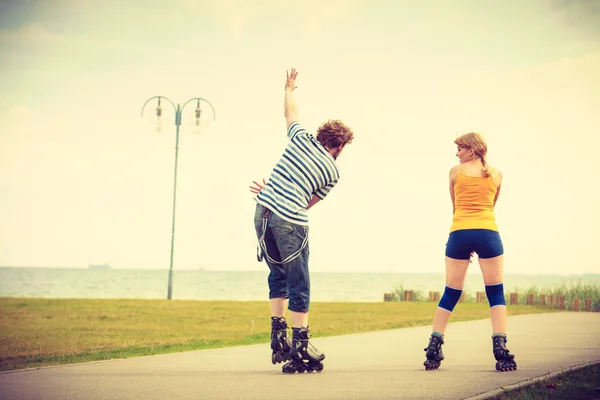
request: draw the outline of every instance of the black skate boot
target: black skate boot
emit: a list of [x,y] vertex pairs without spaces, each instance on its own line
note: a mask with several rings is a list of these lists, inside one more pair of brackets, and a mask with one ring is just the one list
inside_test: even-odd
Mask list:
[[314,371],[320,372],[324,369],[322,362],[326,356],[309,342],[310,333],[308,327],[303,328],[292,328],[292,347],[290,351],[290,361],[283,365],[282,372],[292,374],[296,372],[301,373],[306,371],[310,373]]
[[495,334],[492,336],[493,346],[493,351],[495,359],[497,360],[496,365],[496,370],[501,371],[509,371],[517,369],[517,365],[514,359],[514,355],[510,353],[506,346],[507,339],[505,334]]
[[284,317],[274,317],[273,315],[271,324],[272,328],[271,335],[272,363],[275,364],[290,360],[289,353],[291,346],[291,341],[287,334],[287,323]]
[[441,347],[443,343],[444,345],[443,336],[432,332],[427,348],[423,349],[426,351],[426,358],[424,365],[426,370],[433,370],[438,369],[444,357]]

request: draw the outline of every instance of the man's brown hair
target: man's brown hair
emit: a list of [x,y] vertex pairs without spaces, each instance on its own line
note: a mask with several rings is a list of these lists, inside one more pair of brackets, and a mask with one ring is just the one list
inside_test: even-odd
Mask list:
[[343,144],[347,144],[352,142],[354,136],[350,128],[345,125],[339,120],[329,120],[320,126],[317,131],[317,139],[320,143],[329,148],[335,148]]

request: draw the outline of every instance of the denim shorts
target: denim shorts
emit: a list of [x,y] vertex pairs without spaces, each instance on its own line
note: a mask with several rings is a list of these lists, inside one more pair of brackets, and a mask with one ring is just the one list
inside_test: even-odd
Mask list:
[[486,229],[465,229],[451,232],[447,241],[445,255],[450,258],[462,260],[469,260],[472,252],[475,252],[479,258],[492,258],[503,254],[504,252],[502,241],[498,232]]
[[[285,264],[277,264],[269,262],[266,257],[264,259],[270,270],[268,277],[269,293],[269,298],[289,298],[288,308],[295,312],[308,312],[310,303],[310,279],[308,267],[309,249],[308,243],[298,257]],[[282,219],[262,205],[257,204],[254,220],[257,238],[261,238],[263,226],[263,216],[267,215],[268,220],[265,235],[265,243],[269,256],[277,261],[281,261],[299,249],[308,233],[308,226],[294,224]]]

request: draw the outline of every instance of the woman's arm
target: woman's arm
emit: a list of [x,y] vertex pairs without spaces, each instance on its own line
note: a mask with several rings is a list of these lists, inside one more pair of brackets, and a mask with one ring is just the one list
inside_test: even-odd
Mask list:
[[492,178],[497,187],[497,191],[495,195],[494,202],[494,208],[499,197],[501,190],[502,174],[500,170],[496,169],[495,169],[492,174]]
[[452,203],[452,213],[454,216],[455,208],[454,184],[456,180],[457,172],[458,174],[458,169],[455,165],[455,167],[451,168],[449,175],[449,187],[450,195]]

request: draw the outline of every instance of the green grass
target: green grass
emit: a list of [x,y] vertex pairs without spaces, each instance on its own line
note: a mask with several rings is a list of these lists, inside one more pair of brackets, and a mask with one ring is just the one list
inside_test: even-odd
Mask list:
[[600,365],[596,364],[573,372],[567,372],[557,377],[543,379],[538,381],[532,385],[509,392],[495,398],[492,400],[535,400],[558,399],[581,400],[591,400],[600,398]]
[[[0,298],[0,370],[7,370],[184,351],[261,343],[268,343],[270,335],[270,312],[267,302],[156,300],[125,300]],[[310,324],[314,327],[313,336],[319,337],[425,325],[431,324],[437,304],[429,302],[384,302],[380,303],[311,303]],[[452,322],[489,318],[489,305],[485,303],[460,303],[454,311]],[[508,315],[549,312],[546,308],[520,305],[508,307]]]

